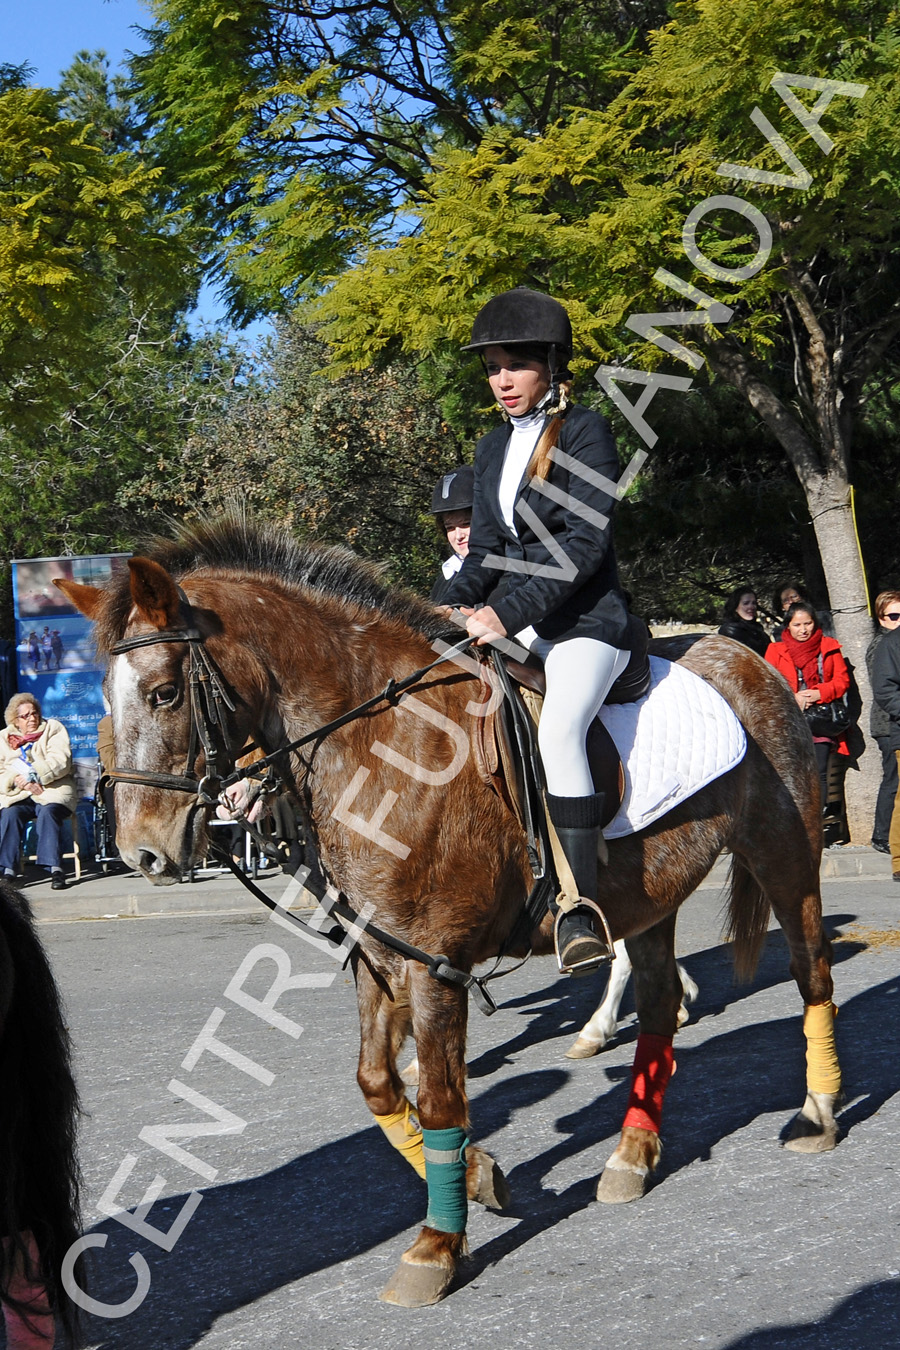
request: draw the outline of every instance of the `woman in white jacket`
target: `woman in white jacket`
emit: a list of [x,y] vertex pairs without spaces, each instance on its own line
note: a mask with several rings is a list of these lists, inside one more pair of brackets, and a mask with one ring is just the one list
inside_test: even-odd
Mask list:
[[10,879],[15,875],[27,821],[36,819],[37,863],[51,874],[53,890],[66,887],[61,855],[61,825],[76,808],[77,794],[69,737],[64,725],[53,719],[42,720],[40,702],[31,694],[19,693],[10,700],[5,712],[6,727],[0,732],[0,873]]

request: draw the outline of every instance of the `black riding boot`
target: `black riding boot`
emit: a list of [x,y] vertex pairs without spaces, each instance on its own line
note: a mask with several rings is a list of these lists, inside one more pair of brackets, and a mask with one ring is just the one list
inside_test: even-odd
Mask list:
[[[598,854],[601,835],[601,821],[605,797],[602,793],[584,797],[558,797],[547,793],[548,811],[572,872],[579,895],[596,904],[599,895],[598,874]],[[611,958],[612,952],[605,938],[598,935],[596,924],[598,917],[593,909],[583,906],[572,912],[564,912],[558,920],[557,943],[561,966],[574,974],[591,973],[601,962]]]

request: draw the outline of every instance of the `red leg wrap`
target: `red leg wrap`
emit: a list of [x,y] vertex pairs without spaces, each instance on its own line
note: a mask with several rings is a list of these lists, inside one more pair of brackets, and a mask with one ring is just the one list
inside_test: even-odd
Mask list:
[[671,1037],[639,1033],[633,1066],[632,1085],[628,1108],[622,1128],[635,1127],[659,1133],[664,1095],[675,1066]]

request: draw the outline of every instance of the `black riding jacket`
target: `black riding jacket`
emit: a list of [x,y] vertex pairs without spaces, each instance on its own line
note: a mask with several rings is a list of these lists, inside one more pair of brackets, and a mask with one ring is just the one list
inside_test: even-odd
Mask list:
[[[524,476],[517,493],[515,515],[518,537],[507,525],[500,512],[498,487],[511,427],[502,424],[482,439],[476,448],[474,502],[468,556],[446,592],[443,603],[478,607],[483,603],[501,576],[507,577],[506,595],[490,602],[509,635],[533,625],[540,637],[554,641],[575,637],[592,637],[625,651],[631,648],[627,607],[620,589],[612,538],[611,518],[616,499],[608,489],[619,479],[620,469],[612,435],[603,416],[574,404],[563,420],[557,450],[577,463],[554,461],[545,485]],[[490,566],[491,555],[506,562]],[[526,571],[513,570],[524,563]]]

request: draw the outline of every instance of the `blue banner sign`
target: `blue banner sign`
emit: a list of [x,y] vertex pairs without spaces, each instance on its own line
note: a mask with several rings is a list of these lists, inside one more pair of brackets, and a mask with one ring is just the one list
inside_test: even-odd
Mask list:
[[13,560],[12,569],[19,691],[33,693],[40,703],[43,715],[61,721],[69,733],[81,796],[93,797],[97,774],[97,724],[103,715],[102,682],[105,669],[96,656],[92,623],[80,614],[52,583],[56,577],[93,585],[104,585],[112,575],[127,567],[128,553],[78,557]]

